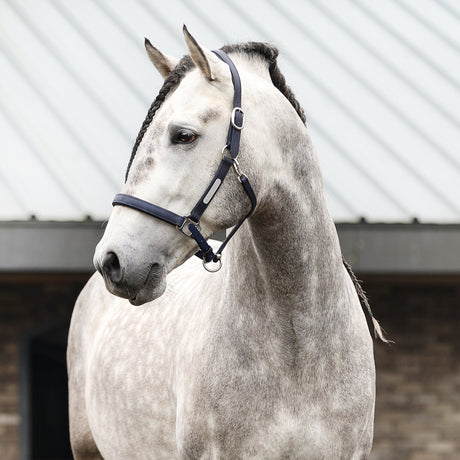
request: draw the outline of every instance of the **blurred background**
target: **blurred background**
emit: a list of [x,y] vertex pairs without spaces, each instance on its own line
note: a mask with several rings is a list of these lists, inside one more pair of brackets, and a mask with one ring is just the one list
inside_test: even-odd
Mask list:
[[72,459],[68,440],[65,353],[68,324],[76,297],[93,270],[91,256],[111,210],[111,199],[121,188],[132,145],[149,106],[161,86],[161,79],[145,55],[144,36],[166,54],[181,56],[186,53],[181,30],[184,22],[198,41],[211,48],[242,41],[265,41],[278,45],[280,67],[307,114],[307,124],[321,162],[328,201],[338,229],[344,254],[364,284],[375,314],[395,344],[389,346],[376,342],[377,386],[375,437],[372,459],[460,459],[460,141],[460,2],[453,0],[338,0],[330,3],[323,0],[250,0],[243,2],[224,0],[0,0],[0,459]]

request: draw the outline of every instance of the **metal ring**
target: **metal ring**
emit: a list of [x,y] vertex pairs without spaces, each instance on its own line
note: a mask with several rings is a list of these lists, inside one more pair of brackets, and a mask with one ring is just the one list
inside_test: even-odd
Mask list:
[[[217,262],[212,261],[208,262],[207,263],[204,259],[202,260],[203,266],[208,272],[213,273],[218,272],[222,267],[222,261],[220,255],[219,256]],[[217,264],[217,266],[213,268],[209,265],[212,263],[213,264]]]

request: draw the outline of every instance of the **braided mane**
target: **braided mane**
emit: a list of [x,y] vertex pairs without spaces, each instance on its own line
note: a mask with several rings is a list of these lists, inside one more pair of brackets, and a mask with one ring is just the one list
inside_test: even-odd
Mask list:
[[224,46],[220,49],[228,54],[235,53],[245,54],[250,57],[261,57],[269,63],[269,73],[273,84],[288,100],[294,108],[303,122],[306,123],[306,119],[304,111],[295,97],[294,93],[287,84],[284,76],[281,72],[277,64],[278,50],[275,46],[268,43],[256,42],[249,42],[246,43]]
[[[301,119],[305,124],[306,120],[304,112],[291,89],[286,83],[286,81],[277,64],[278,49],[271,44],[259,42],[248,42],[246,43],[222,46],[221,50],[228,54],[237,53],[246,55],[250,58],[254,57],[258,57],[266,60],[269,65],[269,74],[274,85],[288,100],[294,108]],[[147,115],[136,138],[126,172],[125,180],[127,180],[128,174],[138,148],[155,114],[162,104],[169,93],[175,90],[185,76],[195,65],[188,54],[182,58],[174,69],[167,76],[159,93],[148,110]]]

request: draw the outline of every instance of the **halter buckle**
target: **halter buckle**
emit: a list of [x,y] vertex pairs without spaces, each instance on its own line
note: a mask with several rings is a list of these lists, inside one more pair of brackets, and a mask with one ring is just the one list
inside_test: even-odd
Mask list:
[[227,158],[232,161],[232,165],[239,181],[242,182],[242,178],[248,176],[241,171],[239,162],[238,162],[237,158],[233,158],[230,154],[229,148],[228,145],[225,145],[222,150],[222,157]]
[[240,170],[240,165],[237,159],[235,157],[233,160],[233,167],[237,175],[239,181],[241,182],[241,178],[246,175]]
[[193,221],[189,216],[185,217],[184,215],[184,220],[182,224],[176,227],[187,237],[193,238],[193,236],[189,228],[189,224],[193,224],[200,232],[201,230],[199,222],[197,222]]
[[[234,107],[231,114],[231,123],[234,128],[238,130],[242,130],[244,128],[245,120],[245,114],[241,107]],[[241,125],[238,125],[236,122],[236,113],[239,112],[242,114]]]

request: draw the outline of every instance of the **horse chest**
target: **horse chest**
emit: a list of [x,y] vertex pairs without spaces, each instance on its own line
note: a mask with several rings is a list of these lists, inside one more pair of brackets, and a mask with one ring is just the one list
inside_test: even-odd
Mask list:
[[281,383],[269,372],[270,364],[255,358],[249,349],[242,355],[236,348],[222,342],[223,338],[213,339],[210,331],[197,335],[191,319],[184,318],[189,327],[181,329],[179,340],[159,310],[140,323],[136,312],[116,311],[107,317],[95,335],[88,361],[87,390],[87,412],[95,440],[105,458],[119,458],[124,451],[129,458],[135,458],[132,452],[155,452],[157,457],[174,458],[179,449],[204,452],[232,450],[243,442],[249,443],[248,450],[261,443],[267,448],[268,441],[264,437],[269,425],[276,426],[272,419],[273,405],[277,405],[280,399],[276,389]]
[[[137,458],[132,452],[154,452],[153,458],[236,458],[240,457],[267,458],[294,457],[303,451],[307,457],[329,451],[331,443],[335,443],[339,458],[346,438],[340,430],[344,420],[329,417],[330,405],[326,396],[319,407],[310,387],[295,380],[287,367],[280,366],[277,357],[280,345],[267,331],[258,333],[259,340],[249,339],[250,331],[241,332],[235,319],[231,330],[226,330],[216,323],[203,306],[192,313],[184,306],[166,308],[156,305],[145,310],[117,309],[104,317],[94,335],[88,356],[86,398],[88,416],[95,440],[105,458]],[[252,323],[244,320],[242,326]]]
[[171,381],[171,352],[168,339],[163,339],[162,330],[145,327],[145,321],[140,321],[141,312],[114,312],[105,322],[96,335],[88,357],[88,370],[86,394],[88,418],[96,442],[104,458],[137,458],[133,452],[148,452],[154,449],[160,454],[156,458],[173,458],[175,451],[175,406]]

